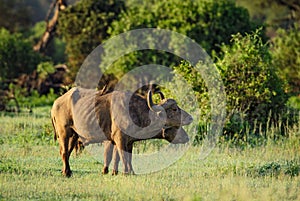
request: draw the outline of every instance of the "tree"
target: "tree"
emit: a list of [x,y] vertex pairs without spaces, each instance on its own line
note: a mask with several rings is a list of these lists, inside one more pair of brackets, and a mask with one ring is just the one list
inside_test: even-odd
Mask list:
[[123,11],[118,19],[112,23],[109,32],[112,35],[116,35],[133,29],[142,28],[159,28],[172,30],[188,36],[197,42],[210,54],[212,50],[219,51],[219,46],[224,42],[228,44],[232,34],[239,32],[242,33],[248,32],[255,29],[255,25],[251,21],[247,10],[236,5],[234,1],[230,0],[222,0],[218,1],[214,0],[203,1],[205,0],[185,1],[176,0],[164,1],[155,0],[147,1],[130,0],[126,7],[126,11]]
[[300,25],[300,1],[296,0],[251,0],[253,1],[245,0],[237,0],[237,4],[244,7],[248,9],[252,19],[261,23],[264,23],[267,27],[267,36],[274,37],[275,33],[278,28],[282,28],[287,29],[294,26],[295,23],[299,23],[297,24]]
[[37,53],[32,50],[32,44],[28,41],[22,37],[20,33],[11,34],[8,30],[2,28],[0,31],[0,81],[3,88],[3,82],[7,81],[11,81],[12,79],[16,78],[23,73],[31,73],[43,59],[41,55]]
[[[58,20],[58,19],[60,12],[61,11],[65,10],[67,6],[67,4],[66,0],[54,0],[50,7],[48,14],[46,18],[46,25],[47,23],[46,29],[44,33],[39,41],[33,48],[35,51],[40,52],[44,52],[48,45],[51,40],[56,32],[56,27]],[[54,13],[51,19],[49,20],[51,14],[54,9]]]
[[[188,36],[194,39],[206,49],[208,53],[221,50],[219,47],[223,42],[228,43],[231,35],[238,32],[244,33],[253,29],[254,25],[250,20],[247,10],[241,7],[236,6],[233,0],[228,1],[226,0],[217,1],[213,0],[206,1],[202,0],[190,1],[181,1],[177,0],[163,1],[154,0],[146,1],[131,0],[125,2],[116,0],[112,1],[102,1],[82,0],[77,4],[65,10],[60,17],[59,22],[59,32],[63,37],[67,44],[66,51],[68,55],[68,61],[72,71],[75,73],[80,66],[87,55],[99,44],[109,37],[134,29],[146,27],[167,29],[179,32]],[[133,66],[152,63],[157,63],[167,61],[167,65],[175,59],[177,63],[179,58],[175,58],[167,54],[155,51],[141,51],[130,54],[127,58],[122,59],[115,65],[117,70],[121,73],[128,70],[125,66]]]
[[25,2],[21,0],[0,0],[0,27],[2,27],[12,32],[19,31],[26,29],[31,25],[30,10],[25,4]]
[[68,65],[72,73],[72,77],[74,78],[77,71],[88,54],[104,40],[108,37],[107,31],[108,27],[112,21],[118,17],[118,15],[123,7],[124,2],[120,0],[97,0],[99,1],[91,0],[82,0],[75,5],[67,8],[60,16],[58,25],[59,33],[62,36],[66,43],[66,52],[68,56]]
[[[178,0],[162,1],[156,0],[144,1],[132,0],[127,2],[126,6],[126,10],[122,11],[119,18],[112,23],[108,31],[111,36],[117,35],[133,29],[146,28],[153,28],[166,29],[178,32],[187,36],[193,39],[198,43],[210,54],[214,52],[219,53],[221,43],[229,44],[231,35],[238,32],[243,33],[248,32],[255,29],[255,24],[251,22],[247,10],[241,7],[236,6],[235,1],[220,0],[222,1],[208,0],[182,1]],[[118,60],[112,67],[117,70],[119,75],[135,67],[151,63],[156,63],[161,65],[170,66],[178,65],[181,59],[171,54],[154,50],[145,50],[131,53]]]

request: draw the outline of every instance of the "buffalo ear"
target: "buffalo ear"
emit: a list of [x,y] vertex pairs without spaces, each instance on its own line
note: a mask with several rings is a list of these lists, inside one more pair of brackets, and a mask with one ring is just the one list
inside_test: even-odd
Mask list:
[[152,110],[149,110],[153,112],[154,115],[155,113],[156,119],[157,117],[161,119],[165,119],[166,117],[166,112],[164,108],[162,106],[158,105],[154,105],[152,108]]
[[156,113],[158,117],[162,119],[166,119],[167,115],[166,116],[166,112],[162,106],[158,106],[159,108],[159,109]]

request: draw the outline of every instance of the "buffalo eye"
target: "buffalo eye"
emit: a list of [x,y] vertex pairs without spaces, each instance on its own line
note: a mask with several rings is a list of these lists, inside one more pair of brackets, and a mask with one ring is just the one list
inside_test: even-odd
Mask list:
[[178,110],[178,108],[173,108],[172,110],[175,112],[179,111]]

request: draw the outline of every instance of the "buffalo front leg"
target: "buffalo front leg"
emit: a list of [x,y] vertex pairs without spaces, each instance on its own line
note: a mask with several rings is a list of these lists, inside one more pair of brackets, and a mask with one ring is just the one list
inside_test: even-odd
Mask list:
[[133,144],[131,143],[132,144],[128,144],[127,148],[128,152],[128,163],[127,166],[128,164],[128,169],[129,169],[131,174],[135,174],[132,167],[132,156]]
[[126,139],[123,139],[118,142],[116,140],[116,145],[118,150],[119,156],[122,161],[123,165],[123,170],[124,174],[129,174],[133,172],[131,162],[132,149],[132,145],[127,146]]
[[129,162],[129,155],[128,151],[125,150],[121,148],[118,148],[118,152],[121,160],[122,160],[123,166],[123,173],[125,174],[129,174],[131,173],[131,169],[128,167],[130,167]]

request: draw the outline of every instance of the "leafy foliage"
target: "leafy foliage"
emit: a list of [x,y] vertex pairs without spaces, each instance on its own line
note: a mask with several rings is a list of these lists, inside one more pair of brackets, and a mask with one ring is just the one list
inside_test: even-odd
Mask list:
[[[83,0],[75,5],[70,7],[60,16],[59,25],[59,32],[63,37],[67,44],[66,51],[68,55],[69,64],[71,65],[74,74],[87,55],[98,45],[109,36],[113,36],[131,30],[141,28],[156,28],[172,30],[189,36],[204,47],[209,53],[220,50],[219,45],[222,43],[228,43],[232,34],[239,32],[243,33],[248,31],[253,30],[254,24],[250,21],[248,13],[246,9],[236,6],[234,1],[229,1],[225,0],[219,1],[212,0],[206,1],[202,0],[192,1],[181,1],[177,0],[165,1],[160,1],[156,0],[146,1],[130,0],[125,3],[122,1],[101,1]],[[131,53],[118,61],[115,65],[115,69],[120,74],[125,72],[136,66],[152,63],[157,63],[169,66],[174,63],[178,64],[179,59],[169,54],[158,51],[140,51]]]
[[[11,86],[9,86],[12,91],[14,91],[14,96],[19,105],[22,109],[27,108],[30,110],[35,107],[42,106],[51,106],[55,100],[58,96],[59,95],[55,94],[53,89],[50,89],[50,91],[48,94],[44,95],[40,95],[37,90],[35,90],[31,91],[30,95],[25,95],[27,94],[26,89],[20,87],[12,84],[9,85]],[[10,108],[15,107],[15,102],[11,101],[9,103],[8,101],[7,107]]]
[[210,106],[208,90],[202,77],[200,73],[187,62],[186,61],[182,61],[179,65],[174,67],[175,74],[178,74],[183,76],[188,83],[188,84],[192,86],[196,96],[198,102],[200,107],[203,112],[203,116],[208,114],[210,110]]
[[300,163],[299,159],[292,159],[294,160],[290,160],[274,162],[267,163],[263,165],[261,165],[257,167],[251,167],[247,170],[249,175],[256,176],[256,177],[260,176],[264,177],[268,176],[273,177],[277,177],[281,174],[288,175],[291,177],[294,177],[299,175],[300,171]]
[[1,29],[0,32],[0,82],[11,79],[16,78],[23,73],[29,73],[33,71],[36,67],[44,58],[37,53],[33,51],[31,43],[24,39],[20,33],[11,34],[10,32],[5,29]]
[[[217,61],[217,66],[218,66],[224,79],[224,84],[226,87],[228,112],[231,114],[228,126],[234,128],[236,128],[235,123],[240,122],[243,124],[248,122],[251,126],[256,122],[266,124],[268,117],[273,121],[278,120],[278,116],[285,107],[285,105],[287,98],[284,89],[284,85],[277,75],[276,68],[273,67],[270,53],[267,44],[264,44],[261,39],[259,30],[243,37],[239,34],[234,35],[232,39],[232,45],[230,46],[223,45],[222,50],[225,56]],[[235,132],[243,132],[242,124],[232,131]],[[269,115],[271,110],[271,118]]]
[[108,36],[106,32],[109,25],[118,15],[123,5],[123,1],[117,0],[106,1],[106,0],[95,1],[93,0],[82,0],[73,6],[69,6],[61,15],[59,19],[59,23],[58,27],[59,31],[66,43],[66,52],[68,56],[68,61],[74,75],[81,65],[86,56]]
[[47,75],[55,72],[55,68],[52,62],[44,62],[40,63],[37,67],[37,73],[39,73],[39,77],[43,79],[44,79],[48,76]]
[[0,0],[0,27],[6,28],[7,30],[12,31],[21,31],[29,27],[31,23],[30,10],[28,6],[27,7],[25,1],[19,0]]
[[273,58],[273,65],[278,68],[282,77],[288,81],[289,87],[289,91],[294,95],[300,95],[300,27],[296,26],[289,30],[279,29],[277,32],[277,36],[273,38],[272,43],[272,47],[271,51]]
[[216,1],[212,0],[206,1],[201,0],[191,1],[181,1],[177,0],[167,1],[160,1],[156,0],[146,1],[131,0],[127,5],[126,11],[123,11],[117,21],[113,22],[109,30],[110,35],[116,35],[132,29],[143,28],[154,28],[167,29],[184,34],[198,42],[209,54],[213,50],[219,50],[218,45],[224,42],[228,43],[232,34],[239,32],[243,33],[252,30],[254,25],[250,21],[248,13],[244,8],[235,5],[234,1],[224,1],[226,0]]
[[292,27],[294,23],[299,23],[300,17],[300,2],[297,0],[254,0],[250,1],[246,0],[236,0],[237,4],[247,8],[253,20],[258,21],[267,25],[267,34],[271,36],[274,34],[279,27],[283,28],[287,28]]
[[[228,119],[225,128],[225,134],[233,137],[244,138],[246,133],[246,129],[253,128],[256,124],[266,126],[267,121],[276,122],[285,106],[287,97],[284,91],[284,83],[277,75],[276,70],[273,66],[271,56],[267,44],[262,42],[261,35],[261,30],[259,29],[251,34],[247,34],[243,37],[240,33],[232,36],[231,45],[222,44],[221,49],[223,56],[218,58],[216,64],[220,72],[225,88],[227,101],[227,107]],[[184,76],[193,87],[197,94],[201,106],[206,113],[209,112],[209,99],[206,87],[200,74],[193,69],[188,63],[184,63],[174,68],[178,73]]]
[[[130,30],[142,28],[153,28],[166,29],[178,32],[187,36],[193,39],[198,43],[209,53],[221,51],[219,46],[223,43],[228,43],[232,34],[239,32],[243,33],[252,30],[255,25],[251,22],[247,11],[243,8],[236,6],[234,1],[224,1],[226,0],[216,1],[212,0],[206,1],[201,0],[191,1],[182,1],[178,0],[166,1],[160,1],[156,0],[146,1],[131,0],[126,3],[126,10],[121,13],[119,18],[113,22],[109,28],[108,33],[113,36]],[[120,69],[125,72],[137,66],[153,63],[169,66],[178,65],[181,59],[173,55],[163,52],[151,50],[134,52],[125,56],[116,63],[114,69]],[[172,41],[167,45],[172,46]]]
[[230,46],[223,45],[222,50],[225,56],[217,61],[217,66],[218,66],[224,79],[224,85],[226,86],[228,110],[233,112],[237,111],[246,114],[245,119],[252,122],[256,119],[260,122],[265,122],[271,109],[274,115],[278,114],[284,107],[286,100],[284,89],[283,81],[278,78],[276,68],[273,67],[270,53],[267,44],[264,44],[261,39],[259,29],[257,31],[251,34],[247,34],[244,38],[239,34],[234,35],[232,39],[232,45]]

